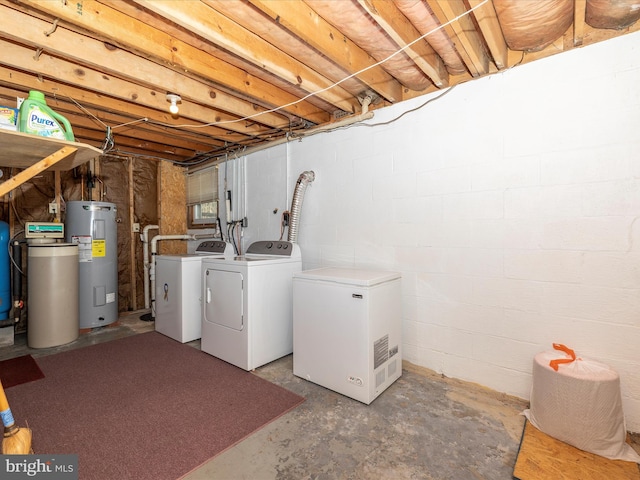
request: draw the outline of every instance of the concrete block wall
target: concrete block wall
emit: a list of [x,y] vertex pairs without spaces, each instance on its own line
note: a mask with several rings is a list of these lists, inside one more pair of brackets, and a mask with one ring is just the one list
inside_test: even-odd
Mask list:
[[[249,222],[245,242],[279,237],[279,220],[274,219],[273,208],[287,209],[299,173],[313,169],[317,178],[306,190],[299,236],[305,269],[331,265],[388,269],[402,272],[404,359],[446,375],[474,382],[508,394],[529,398],[533,357],[558,342],[573,348],[579,355],[608,364],[619,373],[628,430],[640,432],[640,164],[640,33],[635,33],[528,64],[455,87],[436,101],[437,93],[376,111],[368,126],[355,126],[279,146],[247,158],[247,203]],[[428,100],[434,100],[394,121],[403,113],[422,105]]]

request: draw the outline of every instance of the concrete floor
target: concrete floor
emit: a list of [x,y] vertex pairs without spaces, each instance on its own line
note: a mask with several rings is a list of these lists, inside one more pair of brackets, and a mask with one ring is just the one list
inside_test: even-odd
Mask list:
[[[479,479],[511,480],[524,421],[520,413],[528,404],[523,400],[497,393],[474,384],[443,378],[430,371],[405,363],[402,376],[369,406],[294,376],[292,372],[292,355],[256,369],[255,374],[305,397],[303,404],[187,475],[185,479],[275,480],[330,479],[413,479],[456,480]],[[17,335],[13,346],[0,347],[0,360],[30,353],[36,357],[153,330],[155,324],[139,320],[141,312],[121,316],[117,324],[82,334],[79,339],[65,346],[43,349],[27,348],[25,335]],[[199,349],[199,340],[190,344]]]

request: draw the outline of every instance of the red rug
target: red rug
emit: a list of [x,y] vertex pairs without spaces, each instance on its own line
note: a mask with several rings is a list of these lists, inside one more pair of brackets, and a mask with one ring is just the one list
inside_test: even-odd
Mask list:
[[36,454],[79,454],[79,479],[103,480],[124,479],[173,480],[185,474],[303,402],[304,398],[187,345],[181,344],[154,331],[84,348],[39,358],[38,362],[45,376],[42,380],[17,386],[6,392],[18,426],[28,425],[33,431],[33,449]]
[[0,361],[0,379],[4,388],[7,389],[14,386],[40,379],[44,377],[44,375],[36,362],[31,355],[25,355],[16,358]]

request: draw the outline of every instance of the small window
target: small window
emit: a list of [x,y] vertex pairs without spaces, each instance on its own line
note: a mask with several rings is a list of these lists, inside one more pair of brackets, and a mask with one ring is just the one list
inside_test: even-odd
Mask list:
[[188,228],[210,228],[216,225],[218,216],[218,182],[217,167],[213,166],[187,175],[187,200],[188,222]]

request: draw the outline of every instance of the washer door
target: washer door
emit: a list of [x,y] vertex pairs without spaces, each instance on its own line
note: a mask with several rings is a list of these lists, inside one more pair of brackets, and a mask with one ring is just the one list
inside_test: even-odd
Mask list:
[[244,330],[244,313],[243,309],[244,285],[243,273],[209,269],[205,271],[204,299],[205,303],[204,310],[204,320],[208,322],[239,331]]

